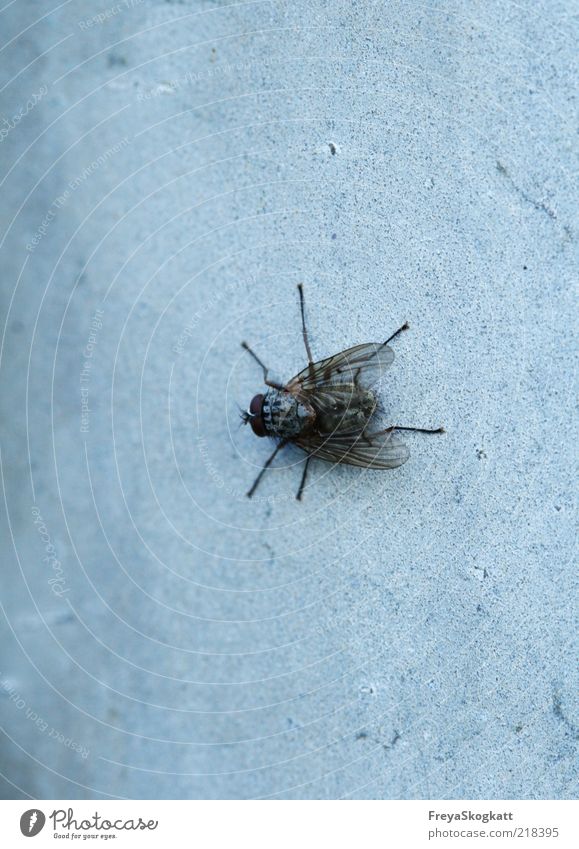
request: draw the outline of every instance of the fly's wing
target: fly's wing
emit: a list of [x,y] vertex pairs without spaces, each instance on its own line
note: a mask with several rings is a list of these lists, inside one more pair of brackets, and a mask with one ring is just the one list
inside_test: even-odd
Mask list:
[[328,436],[310,436],[295,440],[296,444],[310,455],[330,462],[346,464],[373,469],[392,469],[404,464],[409,457],[409,450],[405,444],[393,436],[391,428],[373,433],[357,433],[343,434],[338,433]]
[[289,382],[287,389],[296,393],[302,392],[307,393],[331,383],[347,384],[352,383],[360,383],[369,388],[380,380],[383,374],[395,358],[393,350],[383,343],[367,343],[353,347],[306,367]]

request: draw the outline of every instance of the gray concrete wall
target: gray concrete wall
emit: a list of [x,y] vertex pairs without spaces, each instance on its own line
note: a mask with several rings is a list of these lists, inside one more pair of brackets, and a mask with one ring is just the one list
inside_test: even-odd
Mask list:
[[[573,341],[571,284],[577,272],[576,9],[572,0],[538,0],[532,3],[307,0],[228,3],[224,0],[10,3],[2,14],[2,361],[2,478],[7,508],[2,524],[1,769],[6,797],[302,798],[571,797],[577,718],[573,610],[572,437]],[[315,464],[302,505],[293,499],[301,472],[297,449],[281,455],[254,502],[243,497],[270,447],[240,426],[238,412],[261,387],[261,373],[238,343],[247,338],[281,379],[304,366],[295,285],[304,281],[314,352],[320,357],[359,342],[382,340],[407,319],[413,327],[395,342],[396,358],[383,389],[384,421],[447,427],[445,437],[408,436],[412,459],[396,472],[374,472]]]

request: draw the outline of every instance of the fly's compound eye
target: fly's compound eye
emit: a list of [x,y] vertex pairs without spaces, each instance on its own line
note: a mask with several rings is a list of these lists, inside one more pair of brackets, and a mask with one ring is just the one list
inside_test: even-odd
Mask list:
[[252,400],[249,407],[249,421],[254,434],[260,437],[263,437],[267,435],[262,415],[263,402],[264,398],[263,394],[257,394]]

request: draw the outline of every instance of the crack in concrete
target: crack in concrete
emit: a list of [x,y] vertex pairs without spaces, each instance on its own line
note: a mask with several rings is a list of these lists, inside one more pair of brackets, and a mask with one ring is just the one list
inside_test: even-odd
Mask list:
[[553,220],[557,220],[557,215],[555,211],[543,201],[538,201],[528,195],[515,181],[504,164],[497,160],[496,165],[498,173],[502,175],[509,183],[513,189],[526,203],[530,204],[533,208],[546,214]]
[[556,691],[555,691],[552,698],[553,702],[552,707],[553,712],[556,718],[561,722],[572,732],[575,737],[579,738],[579,730],[569,719],[565,714],[562,707],[562,702],[560,694]]

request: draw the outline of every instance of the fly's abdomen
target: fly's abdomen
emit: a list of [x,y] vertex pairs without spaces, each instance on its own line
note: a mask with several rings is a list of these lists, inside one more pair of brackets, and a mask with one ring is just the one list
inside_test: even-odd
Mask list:
[[318,433],[332,433],[362,431],[368,423],[376,408],[377,403],[375,395],[371,390],[362,388],[354,384],[327,386],[318,392],[312,400],[316,415],[315,425]]

